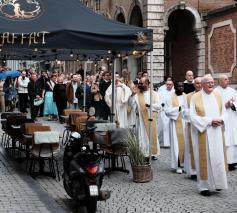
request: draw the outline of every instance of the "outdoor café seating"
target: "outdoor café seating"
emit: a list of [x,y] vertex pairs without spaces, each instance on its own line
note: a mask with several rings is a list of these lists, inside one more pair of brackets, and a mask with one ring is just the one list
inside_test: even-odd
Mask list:
[[[59,139],[59,132],[53,131],[35,131],[33,135],[32,146],[30,162],[29,174],[33,177],[35,177],[39,175],[46,175],[51,176],[55,178],[58,177],[59,181],[60,179],[58,165],[57,159],[56,157],[60,150]],[[45,169],[46,162],[48,162],[49,170],[48,172],[45,171],[46,167]],[[38,163],[38,172],[35,171],[37,161]]]
[[83,116],[87,116],[87,112],[83,112],[80,110],[64,110],[64,114],[65,114],[65,112],[68,117],[68,122],[63,133],[62,140],[62,145],[65,145],[66,141],[69,139],[71,132],[76,130],[76,121],[78,117]]
[[10,116],[17,115],[21,115],[21,113],[19,112],[4,112],[2,113],[1,114],[1,124],[3,132],[2,137],[1,144],[5,147],[7,143],[7,140],[9,136],[8,137],[6,130],[7,132],[7,117]]
[[30,159],[30,149],[32,145],[32,141],[34,132],[39,131],[50,131],[50,126],[44,126],[40,123],[35,123],[29,124],[31,123],[27,123],[25,124],[25,128],[24,135],[23,133],[24,138],[21,142],[23,149],[21,150],[25,151],[26,167],[27,170],[28,162]]
[[[22,125],[27,122],[27,118],[26,116],[18,115],[8,115],[6,119],[6,133],[9,137],[8,136],[8,140],[6,140],[5,147],[8,149],[6,150],[10,150],[12,155],[15,156],[15,150],[18,150],[18,157],[20,154],[20,148],[19,141],[22,140],[23,136],[21,129],[21,125]],[[11,145],[10,143],[11,141]],[[18,147],[17,145],[18,143]]]
[[97,127],[94,135],[94,139],[95,143],[99,144],[101,148],[104,152],[104,158],[105,162],[107,159],[108,166],[106,169],[108,174],[112,171],[121,171],[127,173],[128,173],[125,162],[124,157],[127,156],[127,151],[126,146],[124,141],[129,130],[124,128],[117,128],[117,124],[115,123],[100,123],[96,124]]

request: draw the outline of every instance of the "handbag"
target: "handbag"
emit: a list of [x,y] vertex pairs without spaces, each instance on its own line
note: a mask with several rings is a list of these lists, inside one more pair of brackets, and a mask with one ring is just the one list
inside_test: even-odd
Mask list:
[[41,98],[38,98],[34,99],[34,106],[38,106],[42,104],[44,101],[45,100]]

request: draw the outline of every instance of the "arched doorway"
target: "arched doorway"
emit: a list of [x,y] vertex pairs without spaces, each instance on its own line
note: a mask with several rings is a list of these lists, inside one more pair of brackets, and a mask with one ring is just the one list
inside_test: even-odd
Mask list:
[[165,75],[172,75],[175,80],[179,80],[183,81],[187,70],[193,70],[194,74],[197,75],[198,67],[198,42],[196,37],[196,33],[194,29],[195,27],[195,18],[193,14],[189,10],[185,10],[177,9],[170,14],[168,20],[168,29],[170,29],[166,32],[165,41]]
[[[117,71],[120,75],[122,70],[122,69],[127,67],[127,61],[125,58],[124,61],[122,57],[116,59],[116,65]],[[118,22],[125,23],[126,23],[124,14],[122,13],[124,12],[120,12],[116,15],[116,19]]]
[[[143,59],[141,58],[135,58],[132,56],[130,56],[128,62],[128,69],[130,70],[131,74],[131,78],[134,79],[135,79],[137,72],[142,71],[143,67]],[[135,5],[132,10],[130,17],[129,24],[132,25],[140,27],[143,27],[143,19],[141,10],[139,6],[137,5]]]
[[125,18],[123,14],[124,13],[119,13],[116,18],[117,21],[123,23],[125,23]]
[[141,11],[139,6],[137,5],[135,5],[131,13],[130,18],[129,24],[132,25],[140,27],[143,27],[143,20]]

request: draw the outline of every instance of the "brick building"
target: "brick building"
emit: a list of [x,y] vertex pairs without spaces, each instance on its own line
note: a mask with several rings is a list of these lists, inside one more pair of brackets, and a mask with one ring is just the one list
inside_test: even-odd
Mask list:
[[[154,48],[153,52],[154,70],[154,78],[156,82],[162,81],[164,75],[171,75],[176,79],[183,80],[185,72],[189,69],[193,70],[196,76],[201,76],[205,73],[212,73],[216,77],[221,73],[226,73],[231,79],[231,84],[237,84],[236,63],[236,38],[237,16],[236,2],[232,0],[142,0],[81,0],[88,6],[100,13],[110,18],[129,24],[144,27],[152,28],[154,32]],[[149,53],[147,57],[139,58],[129,57],[126,64],[135,77],[136,72],[140,70],[142,66],[150,70],[149,57]]]

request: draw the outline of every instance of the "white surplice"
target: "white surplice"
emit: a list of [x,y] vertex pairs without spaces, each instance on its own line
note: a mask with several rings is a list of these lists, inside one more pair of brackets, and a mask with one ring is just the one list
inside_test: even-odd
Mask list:
[[[166,116],[165,112],[163,109],[158,115],[158,123],[157,121],[158,129],[158,136],[160,144],[163,144],[164,147],[170,147],[170,136],[169,132],[170,118]],[[158,91],[158,98],[160,105],[163,103],[165,104],[167,103],[167,99],[169,99],[171,94],[173,91],[174,90],[169,91],[165,88],[163,89]],[[159,106],[161,107],[163,106]]]
[[[219,107],[217,101],[213,92],[209,95],[202,90],[200,92],[202,96],[203,105],[205,113],[205,117],[202,117],[197,114],[195,107],[195,100],[194,95],[191,99],[190,108],[190,117],[192,125],[192,139],[194,147],[196,167],[198,182],[198,188],[200,191],[205,190],[223,189],[227,189],[227,180],[225,167],[224,152],[223,145],[222,128],[221,126],[217,127],[212,127],[211,124],[213,119],[222,119],[224,122],[226,118],[225,115],[225,108],[226,107],[222,106],[222,112],[220,115]],[[207,180],[200,180],[199,149],[198,132],[203,132],[206,131],[206,150],[207,168],[207,172],[208,176]]]
[[166,116],[170,119],[169,126],[170,138],[170,142],[171,162],[171,168],[176,169],[178,169],[178,164],[179,150],[179,146],[178,139],[176,131],[176,125],[175,121],[178,119],[180,112],[181,114],[182,118],[183,134],[185,139],[185,135],[186,121],[185,123],[186,115],[186,111],[188,107],[185,95],[179,95],[178,98],[179,106],[183,107],[182,108],[182,109],[179,113],[179,107],[173,107],[172,104],[172,100],[171,95],[167,100],[165,106],[165,112]]
[[[116,87],[115,98],[115,116],[117,120],[119,123],[119,127],[121,128],[125,128],[129,127],[128,122],[127,116],[128,108],[128,100],[132,93],[131,89],[124,84],[120,84],[122,85],[118,87]],[[112,105],[112,85],[110,85],[106,91],[105,96],[105,100],[107,104],[111,109]]]
[[[224,131],[226,149],[227,153],[227,163],[230,164],[237,163],[237,112],[232,110],[231,108],[227,108],[226,110],[227,114],[227,119],[225,125],[225,133]],[[228,87],[224,89],[222,87],[218,86],[216,89],[216,91],[217,91],[221,94],[222,100],[224,104],[232,98],[233,98],[236,103],[237,101],[237,92],[233,89],[229,87]]]
[[[138,95],[134,95],[136,96],[131,96],[129,100],[129,105],[133,107],[134,110],[135,108],[136,114],[136,134],[138,137],[140,147],[146,157],[150,156],[149,155],[149,144],[150,146],[149,139],[149,133],[147,133],[141,110],[140,104],[139,102]],[[150,105],[150,88],[148,91],[144,91],[143,93],[145,101],[146,104]],[[159,150],[160,150],[158,138],[157,139],[157,150]],[[158,152],[156,155],[153,156],[157,156],[160,154],[159,151]],[[147,108],[148,112],[149,115],[149,108]]]
[[[191,131],[192,125],[190,119],[190,109],[189,107],[186,111],[186,117],[185,115],[186,120],[185,137],[185,146],[184,163],[184,171],[185,171],[187,175],[196,175],[196,170],[192,168],[191,161],[191,153],[190,148],[191,150],[190,143],[189,131]],[[193,150],[194,160],[195,162],[195,155],[194,148],[196,148],[193,144],[192,139],[191,141],[192,146]],[[191,95],[191,93],[188,94],[189,95]],[[196,93],[192,93],[193,94],[195,94]],[[196,161],[195,164],[196,166]]]

